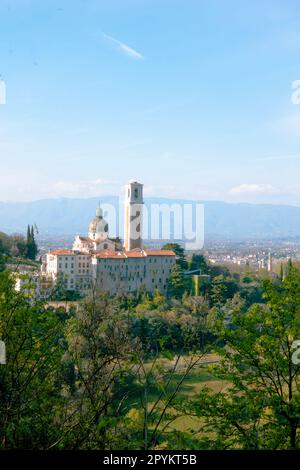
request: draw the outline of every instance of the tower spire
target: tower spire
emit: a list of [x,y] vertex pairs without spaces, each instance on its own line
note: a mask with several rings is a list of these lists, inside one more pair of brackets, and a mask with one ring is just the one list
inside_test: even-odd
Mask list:
[[96,210],[96,216],[102,218],[103,216],[103,212],[101,206],[100,200],[99,200],[97,209]]

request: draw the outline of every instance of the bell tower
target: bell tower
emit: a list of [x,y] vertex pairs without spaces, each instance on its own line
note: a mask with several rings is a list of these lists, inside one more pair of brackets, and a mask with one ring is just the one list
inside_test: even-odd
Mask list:
[[126,185],[125,190],[125,214],[124,247],[126,251],[129,251],[137,248],[142,249],[142,230],[143,208],[143,185],[135,181],[133,181]]

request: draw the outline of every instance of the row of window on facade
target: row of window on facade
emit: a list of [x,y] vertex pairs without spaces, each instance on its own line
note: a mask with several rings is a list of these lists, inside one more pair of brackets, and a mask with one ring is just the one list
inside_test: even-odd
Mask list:
[[[133,275],[120,276],[118,277],[120,281],[121,280],[134,281],[134,280],[141,279],[141,281],[145,278],[143,277],[140,278],[140,276],[138,272],[136,276],[136,277]],[[111,279],[112,278],[113,280],[117,280],[117,276],[115,274],[111,273],[109,273]],[[158,281],[161,285],[162,282],[162,278],[159,278]],[[103,276],[100,276],[100,281],[103,281]],[[152,278],[152,285],[155,281],[155,278]]]
[[[70,257],[65,257],[65,261],[74,261],[74,256]],[[86,260],[87,258],[87,256],[78,256],[78,260],[80,261],[82,260]],[[63,261],[63,257],[59,256],[58,259],[58,261]],[[55,259],[54,257],[51,258]]]
[[[103,260],[104,264],[106,264],[108,260],[109,262],[112,261],[110,258],[98,258],[98,263],[101,263]],[[152,262],[156,263],[157,262],[157,258],[151,259],[153,258],[149,257],[149,263],[153,263]],[[129,262],[127,258],[122,259],[124,260],[116,259],[113,260],[117,261],[123,261],[123,263]],[[172,259],[165,258],[165,263],[172,263]],[[145,261],[145,259],[142,260]]]
[[[79,262],[78,265],[79,268],[84,267],[82,268],[88,267],[88,263],[83,263]],[[65,268],[68,268],[69,266],[69,264],[67,263],[65,263]],[[70,263],[72,264],[70,266],[72,270],[74,267],[74,263]],[[62,263],[59,263],[59,268],[62,268]]]
[[85,279],[85,283],[83,280],[78,281],[78,279],[75,283],[75,280],[72,278],[71,278],[68,283],[68,279],[66,279],[64,280],[64,284],[66,288],[70,285],[70,288],[74,289],[74,285],[79,289],[86,289],[90,287],[90,283],[87,283]]

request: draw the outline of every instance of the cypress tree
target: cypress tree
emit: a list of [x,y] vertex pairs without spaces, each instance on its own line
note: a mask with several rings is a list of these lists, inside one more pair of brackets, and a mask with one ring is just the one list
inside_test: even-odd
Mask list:
[[31,235],[30,225],[28,225],[27,230],[27,245],[31,244],[30,243]]
[[280,280],[282,281],[284,277],[283,266],[281,262],[280,269]]
[[34,227],[28,225],[27,234],[27,257],[32,260],[35,260],[38,250],[37,245],[35,240],[34,231]]
[[286,269],[286,274],[288,277],[291,273],[293,266],[291,258],[289,258],[288,261]]

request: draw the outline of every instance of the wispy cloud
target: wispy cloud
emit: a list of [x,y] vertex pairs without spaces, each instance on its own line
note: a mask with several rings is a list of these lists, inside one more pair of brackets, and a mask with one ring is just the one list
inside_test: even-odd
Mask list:
[[102,33],[103,37],[113,45],[120,51],[129,57],[136,60],[143,60],[144,56],[140,53],[131,47],[115,38],[106,34],[107,33]]

